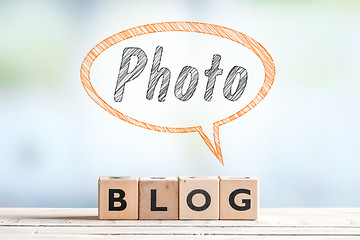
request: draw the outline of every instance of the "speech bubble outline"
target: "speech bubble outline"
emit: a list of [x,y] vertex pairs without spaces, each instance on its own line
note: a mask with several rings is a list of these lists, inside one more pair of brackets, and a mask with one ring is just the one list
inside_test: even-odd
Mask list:
[[[240,117],[252,109],[262,100],[263,100],[270,90],[273,84],[275,76],[275,65],[272,58],[265,48],[259,43],[253,39],[242,33],[228,28],[216,25],[196,22],[166,22],[149,24],[131,28],[115,34],[105,39],[90,50],[83,60],[80,71],[80,76],[83,87],[93,101],[109,113],[118,118],[133,125],[154,131],[172,133],[189,133],[198,132],[205,143],[222,165],[224,164],[220,143],[219,132],[219,127]],[[251,50],[262,62],[265,72],[265,76],[263,84],[260,90],[253,100],[239,111],[223,119],[213,123],[213,127],[214,147],[213,145],[201,126],[185,127],[181,128],[165,127],[151,124],[140,121],[124,114],[112,107],[101,98],[94,89],[90,81],[90,70],[92,65],[98,56],[107,49],[118,43],[131,38],[147,34],[165,32],[190,32],[207,34],[224,38],[236,42]]]

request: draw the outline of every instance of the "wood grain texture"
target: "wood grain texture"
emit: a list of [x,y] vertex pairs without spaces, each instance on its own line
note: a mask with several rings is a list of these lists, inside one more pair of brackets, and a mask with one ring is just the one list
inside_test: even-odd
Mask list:
[[[99,219],[138,219],[138,177],[100,177],[98,183],[98,215]],[[120,210],[110,209],[110,205],[118,208],[123,205],[125,208]],[[118,192],[111,193],[110,189],[115,191],[120,190],[125,195],[121,197]],[[110,196],[114,198],[113,204],[109,204],[109,200]]]
[[[172,220],[178,219],[178,181],[177,177],[166,177],[162,178],[156,177],[142,177],[139,181],[139,219],[174,219]],[[155,194],[150,191],[156,191]]]
[[258,179],[254,177],[220,177],[220,219],[227,220],[256,220],[258,216]]
[[219,219],[219,177],[205,176],[203,177],[179,177],[179,219],[185,220],[186,219],[206,219],[210,220]]
[[148,220],[144,221],[140,220],[97,220],[97,208],[68,209],[64,208],[59,209],[39,208],[0,208],[0,239],[109,239],[237,239],[360,239],[360,208],[336,209],[318,209],[314,208],[292,209],[259,209],[260,214],[257,221],[211,220],[204,221],[194,220],[168,220],[160,221]]

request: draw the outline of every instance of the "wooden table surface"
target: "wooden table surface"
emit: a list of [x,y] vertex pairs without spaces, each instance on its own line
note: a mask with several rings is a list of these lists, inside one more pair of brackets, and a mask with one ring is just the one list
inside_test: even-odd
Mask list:
[[260,209],[260,218],[256,221],[239,221],[217,220],[208,221],[178,220],[153,221],[147,220],[135,220],[129,221],[125,220],[111,221],[97,220],[97,209],[93,208],[70,209],[60,208],[56,209],[50,208],[0,208],[0,239],[28,239],[32,238],[47,239],[156,239],[169,239],[173,240],[180,239],[360,239],[360,208],[326,209],[311,208],[297,209]]

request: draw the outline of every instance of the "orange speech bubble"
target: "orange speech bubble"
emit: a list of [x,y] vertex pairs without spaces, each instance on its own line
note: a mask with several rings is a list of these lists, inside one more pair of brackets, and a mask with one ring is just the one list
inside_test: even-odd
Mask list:
[[[85,57],[81,66],[80,72],[80,76],[83,86],[90,98],[106,111],[124,121],[137,126],[147,129],[161,132],[176,133],[189,133],[198,132],[208,147],[220,162],[223,166],[224,163],[220,145],[219,131],[219,127],[242,116],[256,106],[267,94],[271,88],[275,77],[275,66],[272,58],[265,48],[259,43],[253,39],[237,31],[228,28],[210,24],[194,22],[164,22],[145,25],[132,28],[115,34],[107,38],[95,46]],[[265,71],[265,76],[263,84],[260,90],[250,103],[237,112],[225,118],[213,123],[213,127],[214,147],[201,126],[183,127],[179,128],[160,126],[143,122],[128,116],[115,109],[103,100],[94,89],[90,80],[90,69],[96,58],[107,49],[120,42],[134,37],[152,33],[158,33],[161,32],[192,32],[213,35],[233,41],[240,44],[249,49],[261,60]]]

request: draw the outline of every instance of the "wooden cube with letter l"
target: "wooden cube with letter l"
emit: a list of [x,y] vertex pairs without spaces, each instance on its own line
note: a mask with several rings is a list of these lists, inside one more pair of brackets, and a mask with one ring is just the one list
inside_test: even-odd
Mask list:
[[179,177],[179,219],[219,219],[219,177]]
[[159,219],[157,220],[166,219],[178,219],[178,177],[141,177],[139,181],[139,219]]
[[251,177],[220,177],[220,219],[247,220],[256,220],[258,216],[258,182],[257,178]]
[[130,219],[138,219],[138,177],[100,177],[98,184],[98,219]]

